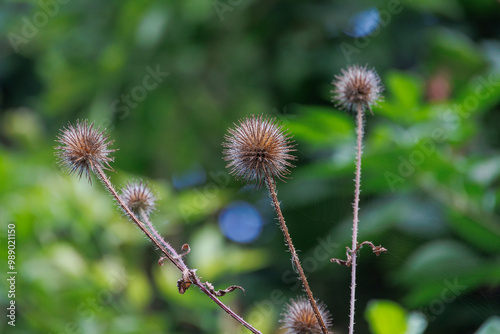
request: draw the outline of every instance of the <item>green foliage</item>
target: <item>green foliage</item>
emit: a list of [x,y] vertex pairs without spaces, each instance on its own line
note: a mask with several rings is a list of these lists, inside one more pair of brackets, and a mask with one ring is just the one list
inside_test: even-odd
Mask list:
[[[353,115],[336,109],[330,101],[331,79],[350,62],[373,66],[382,77],[385,99],[373,108],[374,116],[367,114],[364,146],[359,239],[383,245],[390,251],[376,258],[366,247],[360,251],[356,319],[358,333],[473,333],[498,333],[500,270],[499,146],[500,44],[493,33],[499,29],[499,7],[495,1],[402,1],[402,10],[364,39],[351,38],[342,32],[352,14],[375,6],[381,11],[389,8],[389,2],[331,3],[222,1],[231,8],[221,14],[210,1],[127,1],[60,2],[56,12],[35,34],[14,48],[11,33],[21,36],[24,22],[43,10],[39,2],[6,1],[0,5],[0,28],[4,45],[0,52],[0,266],[5,273],[7,255],[5,225],[16,222],[18,320],[15,330],[1,320],[0,333],[237,333],[238,325],[194,287],[181,296],[175,285],[181,274],[169,264],[157,266],[159,254],[121,213],[101,185],[67,177],[56,165],[53,146],[59,128],[78,119],[87,119],[107,128],[118,149],[110,178],[119,188],[132,178],[148,179],[160,199],[152,218],[162,235],[177,249],[188,242],[193,250],[185,259],[203,279],[212,281],[217,289],[236,284],[245,287],[222,298],[264,333],[279,333],[279,316],[288,298],[301,294],[265,191],[246,187],[226,175],[220,147],[227,128],[243,116],[256,113],[272,114],[286,125],[297,144],[297,164],[286,183],[277,183],[284,214],[316,297],[326,303],[334,317],[334,332],[345,332],[348,322],[349,270],[329,263],[331,257],[344,257],[351,238],[355,132]],[[239,244],[226,239],[218,227],[218,214],[233,200],[244,200],[256,206],[265,221],[261,235],[253,244]],[[145,86],[144,79],[158,67],[164,74],[144,97],[129,104],[123,98]],[[178,187],[175,181],[193,170],[200,169],[205,177],[188,186]],[[7,307],[6,280],[0,280],[0,307]],[[350,44],[352,54],[343,53],[341,43]]]
[[427,326],[427,321],[422,313],[412,312],[409,313],[396,303],[388,300],[377,300],[369,302],[369,303],[365,312],[365,316],[370,326],[371,334],[423,334]]
[[404,334],[407,330],[407,316],[406,311],[397,304],[390,301],[379,301],[373,302],[367,305],[366,314],[367,321],[370,323],[371,332],[374,334]]

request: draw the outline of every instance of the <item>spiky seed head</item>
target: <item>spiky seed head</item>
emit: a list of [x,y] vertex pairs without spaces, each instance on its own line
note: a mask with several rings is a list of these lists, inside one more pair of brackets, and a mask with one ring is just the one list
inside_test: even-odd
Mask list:
[[358,65],[348,66],[347,70],[341,69],[342,75],[335,75],[335,79],[332,83],[334,86],[334,90],[332,90],[332,102],[336,102],[337,106],[346,110],[351,110],[355,109],[359,106],[366,107],[371,111],[371,106],[377,103],[382,98],[381,94],[383,90],[380,78],[374,69],[370,69],[366,66],[362,67]]
[[156,197],[145,182],[140,181],[138,182],[130,182],[121,190],[122,198],[125,203],[129,208],[135,215],[140,216],[141,210],[148,216],[154,211],[155,207]]
[[77,121],[75,126],[69,123],[67,127],[62,129],[56,140],[62,145],[55,147],[60,165],[67,168],[70,175],[75,173],[81,178],[82,174],[85,174],[91,184],[90,172],[95,172],[96,166],[103,169],[112,170],[109,163],[115,160],[109,154],[117,150],[107,148],[114,142],[108,140],[109,136],[105,132],[100,130],[100,127],[95,128],[93,122],[89,125],[87,120],[82,121]]
[[[295,299],[291,299],[289,303],[285,307],[285,311],[282,315],[282,319],[279,321],[284,324],[281,328],[286,330],[285,334],[322,334],[322,330],[318,322],[315,314],[309,300],[302,296]],[[331,315],[324,304],[317,302],[318,310],[324,321],[327,328],[330,328],[332,324],[332,319]]]
[[284,132],[283,125],[278,123],[274,118],[270,118],[262,115],[253,115],[244,119],[240,120],[238,125],[233,129],[229,129],[229,134],[225,136],[226,142],[222,144],[225,148],[223,152],[225,160],[229,162],[227,166],[232,174],[238,179],[243,179],[247,181],[257,181],[257,186],[261,185],[266,174],[274,178],[276,177],[282,180],[289,172],[288,167],[295,167],[288,161],[297,159],[289,153],[295,150],[291,135]]

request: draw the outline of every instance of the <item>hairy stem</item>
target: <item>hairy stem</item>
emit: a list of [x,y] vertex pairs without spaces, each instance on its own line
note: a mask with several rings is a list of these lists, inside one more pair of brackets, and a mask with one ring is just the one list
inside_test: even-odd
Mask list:
[[101,180],[105,186],[115,199],[122,209],[139,228],[165,255],[178,269],[182,271],[185,269],[180,264],[173,256],[170,252],[166,250],[164,246],[156,240],[156,239],[148,229],[144,225],[135,215],[125,203],[121,197],[120,197],[112,184],[100,166],[96,165],[94,168],[96,174]]
[[241,317],[222,302],[205,287],[199,280],[194,281],[193,284],[194,284],[204,293],[211,299],[221,308],[232,317],[237,321],[239,322],[253,333],[256,334],[263,334],[248,323]]
[[267,187],[268,187],[274,208],[278,217],[281,229],[282,230],[287,244],[292,257],[292,260],[297,270],[305,291],[307,295],[323,334],[327,334],[329,333],[324,321],[320,313],[304,272],[290,235],[282,213],[280,207],[276,192],[275,185],[272,177],[266,172],[265,174]]
[[360,194],[361,174],[361,167],[362,147],[363,133],[364,135],[363,122],[364,111],[362,105],[358,103],[357,114],[357,144],[356,161],[355,184],[354,200],[353,209],[354,207],[353,218],[352,251],[351,280],[350,310],[350,315],[349,334],[354,334],[355,301],[356,275],[356,264],[357,252],[355,252],[358,243],[357,240],[359,217],[358,219]]
[[[164,246],[162,242],[158,241],[155,237],[145,226],[143,222],[136,217],[118,194],[114,187],[102,169],[99,165],[94,165],[93,170],[98,178],[103,182],[105,186],[115,199],[122,209],[139,228],[162,252],[168,260],[169,260],[182,272],[189,270],[177,253],[171,246],[168,251]],[[193,270],[191,270],[192,274],[192,283],[196,285],[204,293],[208,296],[220,307],[227,313],[236,320],[248,329],[255,334],[262,334],[262,333],[249,324],[241,317],[233,311],[209,291],[203,284],[195,274]]]
[[141,217],[146,224],[148,228],[152,233],[158,242],[162,244],[166,249],[170,251],[173,256],[179,263],[184,269],[188,269],[184,262],[182,258],[182,256],[179,256],[175,249],[162,237],[160,235],[153,225],[149,219],[148,215],[146,213],[143,209],[139,209],[139,212]]

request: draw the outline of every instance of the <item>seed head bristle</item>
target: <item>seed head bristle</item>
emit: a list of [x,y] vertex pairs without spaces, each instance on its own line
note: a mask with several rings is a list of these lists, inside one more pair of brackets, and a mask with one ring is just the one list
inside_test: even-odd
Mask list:
[[[279,320],[283,325],[281,328],[286,330],[285,334],[321,334],[323,333],[309,300],[301,296],[296,299],[290,300],[290,303],[285,306],[285,313],[282,314],[282,319]],[[332,319],[331,315],[323,303],[317,303],[319,312],[323,319],[327,328],[330,328],[332,324]]]
[[229,129],[229,134],[225,136],[226,142],[222,144],[225,148],[223,152],[225,160],[229,162],[227,166],[232,174],[238,179],[243,179],[247,181],[257,181],[257,186],[261,185],[266,174],[273,178],[278,177],[281,181],[289,172],[288,167],[295,167],[288,161],[297,159],[290,152],[295,151],[293,142],[290,134],[283,132],[283,125],[277,123],[275,119],[260,115],[253,115],[244,119],[240,120],[238,125],[233,129]]
[[56,140],[62,146],[56,146],[56,156],[58,156],[59,164],[67,168],[70,175],[76,173],[80,179],[83,173],[91,183],[90,172],[94,172],[96,167],[109,170],[113,170],[109,164],[110,162],[114,161],[114,157],[108,156],[117,149],[107,149],[114,141],[108,141],[109,136],[105,132],[100,130],[100,127],[95,128],[94,123],[88,124],[87,120],[83,121],[77,121],[76,126],[74,126],[69,123],[67,127],[62,129]]
[[366,66],[362,67],[358,65],[348,66],[347,70],[341,69],[342,75],[335,75],[335,79],[332,83],[335,88],[332,92],[332,102],[336,103],[337,106],[346,110],[355,110],[358,106],[367,107],[371,112],[371,106],[375,104],[382,98],[381,94],[383,90],[380,78],[374,69],[370,69]]
[[121,189],[122,198],[131,211],[139,217],[141,209],[143,210],[145,214],[149,216],[155,209],[155,203],[157,199],[146,183],[140,182],[131,182]]

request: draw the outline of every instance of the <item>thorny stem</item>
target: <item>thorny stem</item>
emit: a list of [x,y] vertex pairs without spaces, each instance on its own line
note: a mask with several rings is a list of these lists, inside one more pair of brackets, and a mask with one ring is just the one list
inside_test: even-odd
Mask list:
[[174,258],[176,258],[179,263],[184,269],[188,269],[184,262],[182,258],[182,256],[179,256],[173,247],[161,237],[156,229],[149,219],[149,218],[145,211],[141,208],[139,211],[141,217],[158,242],[162,244],[166,249],[170,251]]
[[279,220],[280,226],[283,233],[290,252],[292,256],[293,263],[297,269],[305,291],[307,295],[323,334],[327,334],[329,333],[324,321],[320,313],[304,272],[290,235],[282,213],[280,207],[275,188],[275,185],[273,179],[269,174],[270,173],[265,172],[266,183],[270,193],[272,200],[273,205]]
[[241,317],[236,313],[233,311],[206,288],[200,280],[195,276],[196,278],[193,282],[197,287],[211,299],[221,308],[232,317],[237,321],[239,322],[253,333],[256,334],[263,334],[248,323]]
[[160,249],[167,259],[171,261],[182,273],[189,271],[191,275],[190,276],[191,281],[195,285],[204,293],[208,296],[220,307],[233,318],[255,334],[263,334],[256,329],[228,307],[208,290],[195,274],[193,270],[189,270],[172,246],[168,251],[162,243],[158,241],[155,237],[131,211],[121,198],[104,172],[99,165],[94,165],[92,170],[95,172],[97,177],[101,179],[105,186],[115,199],[123,210],[150,240]]
[[99,165],[95,165],[94,168],[96,174],[101,180],[107,188],[123,210],[141,230],[165,255],[178,269],[182,271],[185,269],[180,264],[164,247],[161,243],[159,243],[151,233],[144,225],[132,212],[122,199],[114,188],[112,184],[102,169]]
[[[359,217],[358,219],[360,194],[361,172],[362,142],[364,130],[363,127],[363,121],[364,111],[362,105],[358,103],[357,118],[357,145],[356,162],[354,204],[353,223],[352,246],[352,250],[356,250],[358,245],[357,238]],[[349,334],[353,334],[354,332],[355,299],[356,279],[356,264],[357,252],[352,253],[351,280],[350,312]]]

